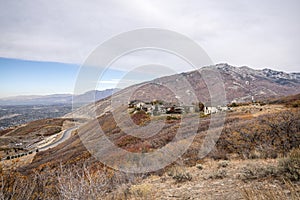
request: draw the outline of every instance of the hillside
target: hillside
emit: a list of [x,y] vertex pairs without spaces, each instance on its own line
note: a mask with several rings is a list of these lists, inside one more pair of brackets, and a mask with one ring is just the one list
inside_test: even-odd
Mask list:
[[[160,148],[172,140],[179,124],[181,119],[176,119],[168,120],[167,123],[157,135],[147,140],[135,139],[130,136],[126,136],[126,132],[119,127],[123,124],[129,124],[126,119],[127,113],[127,101],[137,99],[152,101],[154,99],[165,100],[170,102],[179,103],[178,96],[174,95],[170,90],[162,85],[170,83],[178,90],[187,91],[187,88],[181,88],[180,79],[185,78],[189,81],[195,92],[197,97],[205,103],[209,101],[208,91],[200,74],[196,71],[195,71],[164,77],[148,82],[132,86],[115,93],[112,98],[108,97],[97,102],[80,108],[65,116],[65,118],[81,118],[94,119],[79,128],[82,137],[87,136],[92,139],[97,137],[97,123],[103,124],[105,134],[110,137],[123,148],[135,149],[139,149],[146,145],[148,150]],[[284,96],[287,94],[293,94],[299,92],[300,88],[299,74],[288,74],[281,72],[277,72],[270,70],[254,70],[247,67],[241,67],[241,68],[230,66],[226,64],[220,64],[213,67],[222,74],[227,94],[227,103],[236,100],[242,101],[251,100],[251,95],[258,99],[266,99],[275,96]],[[29,168],[34,168],[43,163],[51,162],[58,159],[64,161],[82,155],[89,155],[89,153],[82,144],[78,135],[76,135],[69,140],[63,145],[61,145],[55,149],[43,152],[35,160]],[[199,131],[203,132],[207,129],[211,119],[204,118],[199,125]],[[167,117],[158,117],[157,122],[164,122]],[[191,130],[187,129],[182,131],[187,133]],[[227,122],[231,120],[227,115]],[[129,93],[131,95],[128,100]],[[56,152],[54,156],[52,152]]]
[[[276,196],[280,199],[289,199],[290,194],[298,197],[299,185],[299,173],[292,167],[298,163],[300,152],[292,154],[288,153],[300,145],[299,109],[295,107],[290,108],[283,104],[258,105],[254,104],[246,104],[233,108],[227,115],[224,128],[215,148],[209,155],[202,159],[197,156],[208,130],[208,124],[212,118],[200,116],[200,125],[192,121],[188,124],[181,123],[181,117],[175,115],[171,118],[159,116],[150,119],[162,122],[166,125],[157,134],[146,139],[134,137],[125,133],[126,130],[121,130],[113,118],[113,114],[109,112],[100,116],[95,120],[90,121],[79,128],[70,139],[52,149],[38,153],[28,162],[17,170],[23,175],[33,174],[29,171],[39,171],[43,176],[31,175],[34,180],[38,180],[37,184],[44,185],[58,185],[52,188],[46,187],[39,188],[40,196],[48,195],[51,200],[53,194],[71,196],[63,198],[88,198],[93,194],[99,199],[189,199],[256,199],[260,196],[269,197]],[[172,143],[179,145],[186,141],[182,137],[175,140],[179,125],[184,126],[183,135],[189,135],[191,128],[197,126],[197,134],[186,152],[169,165],[162,169],[151,173],[138,174],[124,173],[106,166],[95,159],[82,143],[81,138],[87,138],[94,149],[99,149],[99,132],[97,127],[101,126],[107,138],[117,146],[130,152],[151,153]],[[123,155],[112,149],[106,149],[105,157],[114,159],[114,165],[119,165]],[[142,127],[146,125],[148,119],[142,115],[138,114],[130,117]],[[95,187],[92,194],[88,192],[91,188],[90,181]],[[126,111],[126,106],[118,111]],[[144,123],[135,119],[145,119]],[[295,101],[300,99],[286,97]],[[158,191],[153,193],[153,189]],[[78,133],[82,134],[79,138]]]
[[[203,76],[209,76],[209,70],[215,70],[220,74],[224,84],[226,99],[221,103],[225,105],[232,102],[248,102],[253,100],[258,101],[263,101],[268,99],[296,94],[300,93],[300,73],[290,73],[280,72],[268,69],[259,70],[255,70],[248,67],[236,67],[225,64],[218,64],[214,66],[204,67],[199,70],[163,77],[143,83],[131,86],[113,94],[112,99],[107,98],[90,105],[81,108],[70,114],[66,115],[66,117],[82,117],[84,118],[95,117],[94,111],[96,111],[96,116],[112,110],[112,104],[115,106],[126,105],[131,100],[137,100],[152,101],[153,99],[164,100],[168,102],[179,102],[190,101],[190,97],[194,95],[197,101],[199,101],[205,104],[209,104],[211,99],[208,87]],[[176,95],[174,91],[182,96]]]
[[[12,176],[3,180],[12,180],[15,185],[21,184],[27,181],[35,180],[30,189],[40,198],[55,199],[59,198],[66,199],[202,199],[256,199],[256,195],[264,196],[268,195],[277,196],[281,199],[288,199],[292,194],[298,197],[300,174],[298,170],[300,154],[299,148],[300,142],[300,113],[298,105],[300,95],[285,96],[285,94],[299,93],[299,77],[295,74],[276,73],[265,70],[253,70],[246,67],[238,68],[222,64],[214,67],[222,74],[227,94],[227,103],[237,99],[241,102],[252,100],[252,96],[261,101],[237,104],[224,112],[206,115],[202,112],[194,112],[151,115],[142,110],[129,110],[128,101],[136,99],[157,102],[161,100],[180,105],[182,99],[173,93],[171,89],[161,85],[169,83],[175,88],[183,93],[188,90],[180,81],[186,76],[198,98],[205,104],[209,103],[208,91],[200,74],[196,72],[189,72],[157,79],[129,87],[95,103],[80,108],[65,116],[65,121],[73,117],[82,119],[76,124],[80,127],[73,132],[71,137],[53,148],[38,152],[27,160],[25,158],[9,161],[18,165],[15,177],[26,177],[19,183]],[[31,130],[35,122],[17,130]],[[9,130],[1,135],[12,137],[15,131]],[[250,87],[243,87],[242,82]],[[142,172],[137,174],[125,172]],[[264,193],[264,189],[270,193]]]

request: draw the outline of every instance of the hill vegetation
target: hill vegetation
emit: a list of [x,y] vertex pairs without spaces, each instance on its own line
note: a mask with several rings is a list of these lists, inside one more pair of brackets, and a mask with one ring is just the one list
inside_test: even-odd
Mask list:
[[[170,83],[182,94],[191,94],[190,88],[185,87],[180,80],[187,79],[203,107],[209,106],[209,94],[202,76],[196,71],[161,78],[142,84],[131,86],[95,103],[82,107],[60,119],[41,120],[0,132],[1,142],[6,146],[13,138],[13,144],[17,145],[26,138],[27,144],[34,144],[39,140],[43,141],[74,125],[74,117],[79,124],[77,130],[71,133],[70,137],[52,148],[14,159],[1,161],[0,182],[0,199],[299,199],[300,165],[300,124],[299,95],[279,98],[286,95],[299,93],[299,74],[289,74],[268,70],[255,70],[245,67],[238,68],[225,64],[214,66],[223,76],[228,103],[232,103],[230,109],[207,114],[200,110],[192,112],[168,112],[157,115],[149,113],[141,109],[130,113],[127,102],[138,100],[149,102],[158,99],[167,102],[174,102],[181,106],[183,97],[175,96],[172,91],[162,85]],[[165,147],[171,147],[168,152],[173,155],[181,144],[189,144],[183,155],[177,157],[163,168],[159,168],[160,163],[147,159],[147,163],[157,166],[159,170],[135,174],[119,171],[125,152],[145,154],[159,151]],[[101,148],[101,155],[113,162],[105,165],[94,157]],[[214,147],[205,158],[200,156],[209,145],[211,141],[217,141]],[[125,165],[133,161],[137,158],[132,156]],[[169,155],[159,154],[162,160]],[[211,126],[214,116],[217,123]],[[197,105],[195,101],[185,106]],[[221,115],[225,116],[224,125],[221,119]],[[101,137],[108,139],[98,143]],[[215,137],[215,133],[221,133],[219,138]],[[111,148],[108,144],[113,144],[115,148]],[[130,98],[126,98],[128,94],[132,94]],[[146,137],[138,137],[146,133]],[[193,139],[191,144],[186,141]],[[180,129],[180,136],[176,135]],[[126,150],[121,152],[117,149]]]
[[[205,158],[199,158],[198,154],[209,126],[210,117],[199,118],[198,132],[191,145],[184,155],[177,159],[177,161],[156,172],[140,174],[128,174],[110,168],[93,158],[81,142],[77,133],[68,140],[54,148],[36,154],[31,163],[23,164],[18,159],[14,161],[14,165],[18,165],[15,170],[2,167],[2,176],[0,196],[5,199],[109,199],[147,199],[197,198],[201,195],[214,199],[219,195],[223,198],[238,199],[242,198],[247,199],[295,199],[299,198],[300,164],[300,155],[299,151],[300,139],[300,111],[298,107],[288,106],[300,99],[290,96],[288,103],[259,105],[255,104],[247,104],[234,107],[228,112],[222,133],[213,151]],[[100,125],[108,138],[116,145],[131,152],[150,152],[163,147],[174,138],[181,121],[180,117],[155,116],[151,117],[142,112],[135,113],[132,118],[136,125],[145,126],[148,122],[153,120],[165,122],[163,129],[154,136],[144,139],[128,135],[119,128],[112,113],[108,112],[81,127],[91,139],[96,138],[95,126]],[[23,135],[25,131],[38,130],[38,127],[45,127],[51,123],[62,124],[62,120],[51,120],[53,121],[34,122],[19,130],[10,131],[10,135]],[[183,132],[188,135],[190,126],[195,126],[195,124],[184,124]],[[118,111],[127,110],[126,105]],[[214,185],[214,187],[205,187],[205,185]],[[154,189],[158,193],[152,193]]]

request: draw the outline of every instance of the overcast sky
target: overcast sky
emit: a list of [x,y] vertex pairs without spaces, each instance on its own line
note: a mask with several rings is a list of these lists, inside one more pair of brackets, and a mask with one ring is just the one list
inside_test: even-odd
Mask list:
[[111,37],[122,32],[145,27],[155,27],[169,29],[183,34],[194,40],[205,50],[215,63],[225,62],[238,66],[245,65],[255,68],[272,68],[290,72],[299,70],[300,58],[299,54],[300,50],[300,22],[300,0],[289,0],[285,1],[279,0],[231,0],[223,1],[209,0],[205,1],[197,0],[146,0],[78,1],[64,1],[60,0],[44,1],[28,1],[22,0],[14,1],[0,0],[0,57],[24,59],[29,60],[48,61],[81,64],[95,47]]

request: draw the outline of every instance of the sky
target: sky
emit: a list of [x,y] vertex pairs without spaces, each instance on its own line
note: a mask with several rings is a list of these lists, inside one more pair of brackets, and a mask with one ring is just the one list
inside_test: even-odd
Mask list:
[[[63,0],[43,1],[34,0],[30,1],[21,0],[17,1],[0,0],[0,97],[35,94],[72,93],[81,66],[96,47],[114,36],[123,32],[141,28],[152,27],[166,29],[178,32],[190,38],[203,48],[214,63],[228,63],[235,66],[248,66],[256,69],[269,68],[289,72],[299,72],[300,56],[300,28],[299,17],[300,1],[296,0],[254,0],[250,1],[242,0],[150,0],[116,0],[106,1],[102,0],[80,1]],[[129,55],[130,59],[124,59],[116,64],[111,69],[99,82],[97,88],[102,89],[113,87],[128,71],[128,60],[135,60],[134,66],[152,63],[151,59],[158,58],[157,54],[147,52]],[[171,55],[163,55],[154,62],[162,64],[179,64]]]

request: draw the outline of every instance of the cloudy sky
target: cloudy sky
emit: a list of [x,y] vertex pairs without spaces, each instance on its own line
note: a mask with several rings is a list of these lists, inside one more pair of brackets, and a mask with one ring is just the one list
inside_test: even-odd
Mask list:
[[[167,29],[181,33],[195,41],[206,51],[214,63],[225,62],[237,66],[247,65],[253,68],[270,68],[290,72],[299,72],[300,56],[300,22],[300,1],[296,0],[254,0],[250,1],[242,0],[147,0],[75,1],[54,0],[50,1],[24,0],[12,1],[0,0],[0,57],[41,62],[67,63],[74,67],[74,71],[77,72],[77,68],[98,45],[115,35],[138,28],[153,27]],[[0,65],[0,70],[4,70],[5,65]],[[0,80],[0,84],[9,84]]]

